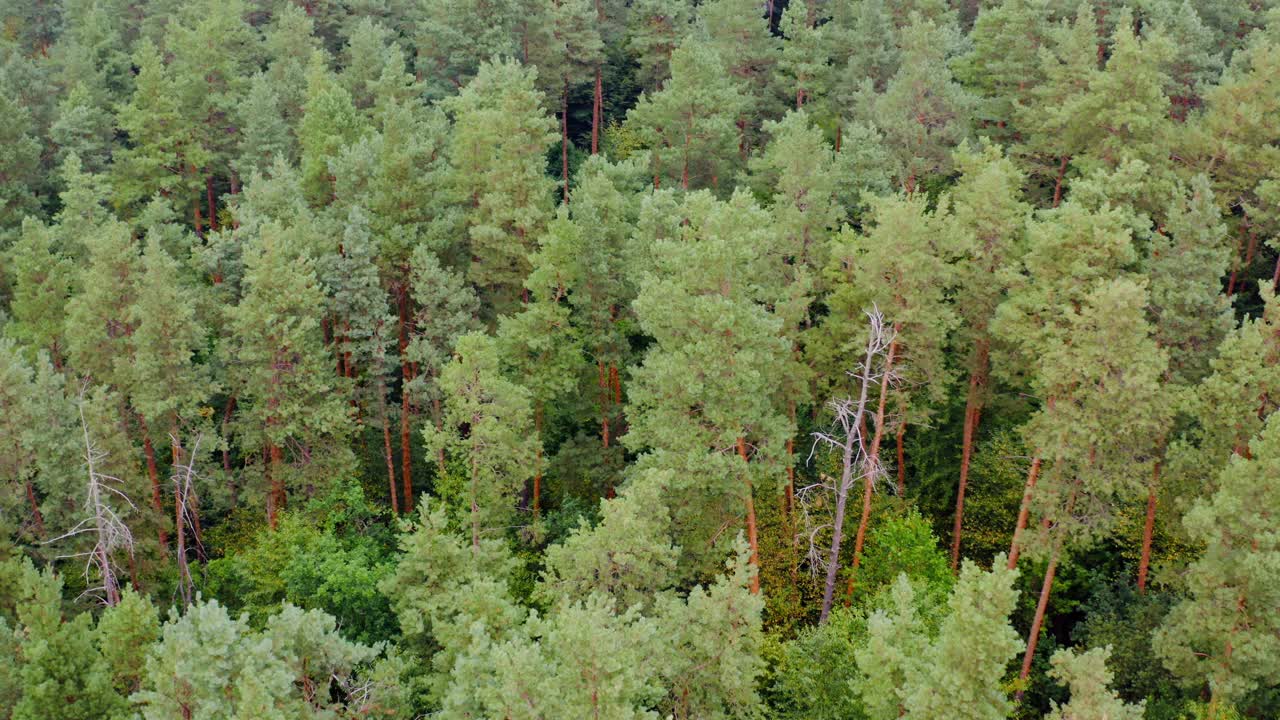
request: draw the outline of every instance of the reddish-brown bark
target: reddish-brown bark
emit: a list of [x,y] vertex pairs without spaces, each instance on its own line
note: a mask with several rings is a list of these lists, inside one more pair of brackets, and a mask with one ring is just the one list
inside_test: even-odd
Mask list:
[[1030,504],[1042,462],[1037,454],[1033,459],[1029,470],[1021,503],[1011,542],[1007,567],[1012,570],[1016,567],[1020,552],[1020,536],[1026,525],[1030,509]]
[[989,343],[984,340],[979,340],[976,348],[974,365],[970,375],[962,437],[962,453],[953,526],[951,561],[953,572],[958,568],[962,535],[964,502],[967,489],[967,482],[972,458],[974,439],[978,429],[982,405],[982,389],[985,384],[989,360]]
[[1152,480],[1149,489],[1138,573],[1137,585],[1139,593],[1145,593],[1150,562],[1155,518],[1157,506],[1157,497],[1161,468],[1161,463],[1157,460],[1153,466]]
[[[744,475],[746,487],[746,518],[748,542],[750,550],[750,563],[753,569],[750,584],[750,592],[757,595],[760,591],[758,539],[756,517],[753,495],[753,488],[744,466]],[[744,464],[749,463],[745,438],[739,437],[737,441],[737,451]]]

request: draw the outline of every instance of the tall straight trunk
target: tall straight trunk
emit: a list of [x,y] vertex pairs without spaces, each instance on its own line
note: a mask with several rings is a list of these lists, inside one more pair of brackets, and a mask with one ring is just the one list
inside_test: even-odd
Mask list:
[[890,344],[881,378],[880,394],[875,421],[876,426],[868,456],[868,467],[865,473],[861,516],[855,538],[852,566],[846,590],[846,606],[851,603],[855,585],[856,574],[861,562],[861,557],[871,510],[875,478],[878,473],[879,463],[879,447],[883,436],[884,420],[889,381],[896,355],[897,343],[896,337],[900,326],[895,322],[893,339]]
[[977,432],[982,406],[982,389],[986,382],[989,362],[989,344],[984,338],[977,342],[974,365],[970,374],[962,438],[962,454],[953,527],[953,533],[951,553],[951,564],[953,572],[958,569],[961,544],[964,503],[975,437]]
[[[143,436],[143,445],[147,471],[152,493],[152,508],[162,517],[164,513],[162,498],[162,492],[159,481],[154,449],[150,439],[148,426],[144,418],[138,414],[139,427]],[[162,525],[158,530],[158,536],[162,551],[168,548],[168,534]]]
[[601,416],[601,433],[603,449],[608,449],[610,445],[609,398],[609,392],[608,381],[606,375],[606,369],[603,360],[597,360],[598,372],[598,383],[600,390]]
[[211,231],[216,231],[219,229],[216,210],[216,207],[212,176],[206,176],[205,181],[209,226]]
[[25,484],[26,495],[31,507],[33,520],[38,537],[43,538],[45,534],[44,521],[35,494],[33,485],[29,479]]
[[1041,467],[1041,459],[1038,454],[1033,459],[1029,470],[1019,511],[1011,543],[1011,547],[1008,556],[1007,568],[1011,570],[1016,567],[1020,552],[1020,545],[1021,533],[1025,529],[1030,509],[1030,504]]
[[379,395],[379,408],[383,433],[383,443],[384,457],[387,468],[390,498],[394,514],[398,515],[400,511],[395,474],[395,465],[391,439],[391,432],[385,394],[385,387]]
[[906,426],[905,415],[903,419],[899,424],[896,435],[897,467],[897,479],[898,483],[897,487],[899,497],[905,497],[905,463],[904,440]]
[[737,451],[744,464],[744,476],[746,487],[746,519],[748,540],[750,551],[750,563],[753,569],[750,585],[750,592],[758,595],[760,591],[758,537],[753,495],[753,489],[746,466],[748,460],[745,437],[738,437],[737,442]]
[[413,378],[412,366],[407,354],[409,325],[409,312],[410,290],[408,282],[408,273],[406,268],[405,279],[398,284],[399,346],[402,372],[400,429],[402,496],[403,506],[406,513],[411,513],[413,509],[412,474],[412,454],[410,438],[411,422],[411,409],[409,395],[409,383]]
[[[197,554],[203,563],[205,558],[202,537],[202,529],[200,519],[198,495],[193,485],[184,494],[183,503],[186,509],[186,517],[190,518],[192,535],[196,543]],[[176,440],[179,436],[179,429],[175,421],[171,429],[171,437],[176,439],[171,443],[171,463],[175,473],[181,465],[182,457],[182,447]]]
[[406,513],[412,512],[414,503],[411,473],[412,456],[411,447],[411,424],[410,420],[411,408],[407,391],[402,391],[400,426],[402,497],[404,509]]
[[602,69],[600,65],[596,66],[593,96],[593,106],[591,140],[591,155],[598,154],[599,138],[599,127],[601,122],[602,108]]
[[1152,480],[1149,488],[1142,542],[1140,561],[1138,571],[1137,587],[1140,594],[1145,594],[1153,539],[1153,534],[1157,504],[1157,496],[1161,470],[1161,463],[1158,459],[1153,466]]
[[561,121],[562,139],[562,183],[563,187],[562,194],[563,202],[567,204],[569,200],[568,139],[567,129],[568,95],[569,89],[566,81],[562,91]]
[[[1025,681],[1029,677],[1039,636],[1043,623],[1057,567],[1060,557],[1060,544],[1055,542],[1050,555],[1032,625],[1029,633],[1020,673],[1020,680]],[[1015,696],[1017,700],[1021,700],[1024,690],[1019,689]]]
[[1056,179],[1053,200],[1053,207],[1058,207],[1061,201],[1062,197],[1063,184],[1066,171],[1070,157],[1069,155],[1062,155],[1059,168]]
[[540,498],[542,479],[542,448],[541,439],[542,435],[543,413],[541,402],[535,408],[534,418],[535,422],[535,431],[539,441],[536,450],[532,494],[532,505],[535,518],[539,515],[540,507]]
[[1238,275],[1241,269],[1241,260],[1240,256],[1243,244],[1241,237],[1237,233],[1235,247],[1232,259],[1232,266],[1226,292],[1229,298],[1234,295],[1237,282]]

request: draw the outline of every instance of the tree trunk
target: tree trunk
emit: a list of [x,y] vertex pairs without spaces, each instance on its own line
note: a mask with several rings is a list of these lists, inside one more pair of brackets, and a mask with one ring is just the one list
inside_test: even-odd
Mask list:
[[384,457],[388,473],[390,499],[394,514],[399,515],[400,511],[397,492],[394,457],[392,449],[391,436],[385,393],[379,395],[379,406],[384,444]]
[[989,357],[989,344],[984,340],[979,340],[977,344],[974,367],[970,376],[963,430],[962,454],[953,529],[951,556],[951,564],[953,572],[958,569],[961,544],[964,501],[967,488],[967,482],[972,456],[974,439],[976,435],[982,407],[982,388],[985,384]]
[[[152,506],[159,517],[163,517],[164,511],[162,499],[162,492],[159,481],[154,449],[150,439],[146,420],[139,414],[138,419],[143,439],[143,445],[147,471],[152,493]],[[158,536],[162,552],[166,551],[168,546],[168,535],[162,524],[158,530]]]
[[562,195],[563,201],[566,205],[569,201],[568,138],[567,129],[568,95],[569,90],[567,81],[562,91],[561,123],[562,135],[562,182],[563,186]]
[[894,338],[890,344],[881,379],[880,394],[876,416],[876,427],[868,455],[868,467],[865,473],[862,510],[858,528],[856,533],[852,566],[846,590],[846,606],[851,605],[857,571],[860,565],[862,552],[871,509],[875,477],[879,471],[879,448],[883,433],[885,409],[888,393],[889,380],[896,355],[898,324],[894,323]]
[[536,450],[532,494],[532,505],[534,517],[538,517],[540,509],[540,496],[542,480],[542,445],[541,441],[542,435],[542,422],[543,412],[540,402],[535,409],[534,417],[535,423],[535,432],[539,441]]
[[406,269],[406,279],[398,285],[399,333],[399,344],[402,374],[401,395],[401,412],[400,425],[402,500],[405,513],[411,513],[413,509],[413,498],[411,469],[412,455],[410,438],[411,420],[411,411],[409,395],[409,383],[414,378],[407,352],[409,325],[409,288]]
[[281,452],[278,446],[268,440],[266,451],[268,459],[267,468],[269,481],[268,510],[268,517],[269,527],[273,530],[278,529],[278,512],[283,506],[285,495],[283,484],[279,475],[279,465],[281,458]]
[[752,484],[748,475],[746,466],[748,462],[745,437],[739,437],[737,441],[737,451],[744,464],[743,469],[746,487],[746,519],[748,540],[750,551],[750,563],[753,569],[750,585],[750,593],[759,595],[760,589],[758,539],[756,517],[754,505]]
[[904,440],[906,426],[905,417],[900,421],[896,436],[898,496],[905,497],[905,463]]
[[1140,594],[1145,594],[1150,560],[1157,503],[1157,497],[1161,468],[1161,463],[1158,459],[1154,464],[1151,484],[1149,489],[1143,534],[1140,561],[1138,571],[1137,587]]
[[211,231],[216,231],[219,229],[216,211],[216,207],[212,176],[206,176],[205,180],[209,225]]
[[37,501],[32,483],[28,480],[25,484],[26,494],[31,507],[33,520],[38,537],[43,538],[45,534],[44,520]]
[[[1060,555],[1060,545],[1056,542],[1051,551],[1049,562],[1046,571],[1032,625],[1029,633],[1019,679],[1025,682],[1030,673],[1039,636],[1043,623]],[[1020,689],[1016,694],[1016,699],[1020,701],[1025,691]]]
[[182,483],[177,465],[178,450],[175,444],[172,448],[174,459],[174,478],[175,500],[174,512],[175,526],[176,557],[178,569],[178,585],[182,596],[184,609],[191,604],[191,595],[190,590],[192,583],[189,566],[186,555],[184,517],[185,494],[182,489]]
[[1011,543],[1007,566],[1011,570],[1016,567],[1020,551],[1019,542],[1021,534],[1026,525],[1030,509],[1031,500],[1041,466],[1041,459],[1038,454],[1033,459],[1030,467]]
[[1230,297],[1234,295],[1237,282],[1237,277],[1240,270],[1240,255],[1243,243],[1241,239],[1237,234],[1235,247],[1232,260],[1232,268],[1230,274],[1226,292],[1227,296]]
[[603,360],[597,360],[598,372],[598,382],[600,390],[601,416],[601,433],[603,449],[608,449],[610,444],[609,403],[609,391],[606,376],[606,370]]
[[1053,207],[1058,207],[1062,198],[1063,183],[1070,156],[1063,154],[1056,179],[1053,200]]
[[602,106],[602,70],[600,65],[597,65],[595,75],[591,139],[591,155],[598,154],[599,136],[599,127],[601,122]]
[[[187,515],[191,522],[192,535],[196,543],[197,556],[203,562],[205,558],[200,519],[198,495],[193,485],[186,492],[183,499],[183,503],[187,511]],[[175,440],[171,445],[171,463],[175,473],[181,464],[182,454],[181,445]],[[171,429],[171,438],[179,438],[179,430],[176,424]]]

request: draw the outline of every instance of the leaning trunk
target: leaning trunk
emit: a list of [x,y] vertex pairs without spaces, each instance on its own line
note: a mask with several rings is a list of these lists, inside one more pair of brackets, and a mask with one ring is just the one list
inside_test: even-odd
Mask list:
[[972,456],[974,439],[977,433],[982,405],[982,388],[985,383],[989,357],[989,344],[984,340],[979,340],[976,350],[974,366],[970,376],[963,430],[962,454],[953,527],[951,562],[953,572],[958,568],[961,544],[964,503],[967,486],[967,482]]
[[739,437],[737,441],[737,451],[744,464],[743,468],[746,487],[746,519],[748,539],[750,551],[750,563],[753,569],[750,585],[750,592],[757,595],[760,591],[758,539],[756,517],[753,496],[753,490],[746,466],[748,459],[745,438]]
[[1157,504],[1157,497],[1161,468],[1161,462],[1157,460],[1154,464],[1151,484],[1148,495],[1137,583],[1139,593],[1145,594],[1150,561]]
[[868,466],[864,476],[863,500],[861,516],[855,538],[854,552],[851,571],[846,590],[846,605],[851,604],[857,571],[860,565],[862,552],[871,509],[875,478],[879,471],[879,447],[883,436],[884,420],[890,377],[896,355],[898,325],[894,325],[895,340],[891,341],[882,374],[879,400],[875,421],[876,426],[868,456]]
[[1029,470],[1019,511],[1012,539],[1008,558],[1007,567],[1011,570],[1015,568],[1019,557],[1021,534],[1026,526],[1029,514],[1031,501],[1041,465],[1041,459],[1038,454],[1033,459]]
[[[1060,546],[1055,542],[1049,559],[1032,625],[1029,633],[1019,678],[1025,683],[1030,673],[1038,640],[1042,627],[1060,555]],[[1024,690],[1017,690],[1016,699],[1021,700]]]

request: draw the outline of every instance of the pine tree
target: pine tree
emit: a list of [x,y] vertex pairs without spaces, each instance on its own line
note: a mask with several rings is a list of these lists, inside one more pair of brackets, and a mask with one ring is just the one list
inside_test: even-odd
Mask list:
[[157,610],[148,597],[126,588],[119,604],[106,609],[100,617],[95,631],[97,645],[112,676],[116,691],[126,697],[139,690],[143,681],[147,656],[160,635],[160,622]]
[[54,363],[61,363],[65,350],[64,330],[67,299],[71,296],[76,277],[75,268],[69,259],[55,249],[51,230],[38,220],[28,219],[23,223],[21,235],[7,253],[12,291],[9,307],[10,318],[4,329],[5,334],[31,348],[47,351]]
[[1091,118],[1079,115],[1074,110],[1099,72],[1097,52],[1097,27],[1092,6],[1083,1],[1070,24],[1064,21],[1049,33],[1047,41],[1039,52],[1040,76],[1044,80],[1032,86],[1027,100],[1014,102],[1014,120],[1024,139],[1016,147],[1016,153],[1025,159],[1027,175],[1040,178],[1054,178],[1052,205],[1057,206],[1062,199],[1066,171],[1072,156],[1087,149],[1072,141],[1080,137],[1080,126],[1088,123]]
[[1171,114],[1175,119],[1186,120],[1189,113],[1202,104],[1204,90],[1216,83],[1224,68],[1223,55],[1215,43],[1214,33],[1204,23],[1190,0],[1165,0],[1150,6],[1145,20],[1170,41],[1174,50],[1168,61],[1167,71],[1170,83],[1166,89],[1173,106]]
[[634,0],[628,15],[628,48],[639,66],[638,79],[642,90],[652,93],[660,91],[671,74],[670,65],[673,53],[682,43],[693,17],[693,11],[688,0]]
[[25,535],[41,538],[45,535],[44,519],[35,490],[34,480],[37,470],[36,459],[41,449],[32,445],[29,430],[37,422],[34,410],[39,401],[35,394],[32,369],[19,353],[19,348],[7,337],[0,340],[0,446],[0,478],[4,478],[0,490],[0,505],[8,516],[23,519],[6,521],[5,526],[16,538]]
[[[244,295],[239,304],[228,310],[228,325],[231,336],[226,350],[229,363],[235,371],[238,410],[237,436],[244,449],[262,448],[265,486],[260,492],[265,496],[268,520],[274,527],[290,486],[313,488],[344,467],[350,453],[343,444],[348,431],[348,407],[344,399],[345,382],[334,376],[321,338],[320,313],[326,303],[309,256],[301,247],[300,232],[267,223],[252,240],[245,257]],[[291,453],[286,465],[285,450]]]
[[667,692],[659,708],[671,717],[684,719],[749,717],[761,711],[756,681],[764,669],[759,651],[762,645],[761,617],[763,602],[756,589],[756,571],[750,560],[751,550],[740,534],[732,547],[733,554],[726,564],[726,571],[711,584],[695,586],[684,600],[667,594],[659,600],[655,611],[658,627],[656,636],[667,639],[668,649],[660,673]]
[[86,164],[88,171],[98,173],[108,170],[110,160],[115,149],[115,138],[114,117],[104,103],[93,97],[83,82],[77,82],[59,103],[57,119],[49,130],[51,139],[58,147],[58,160],[64,160],[73,153]]
[[[480,304],[474,291],[459,274],[441,264],[435,253],[424,245],[415,250],[412,260],[411,283],[416,310],[407,323],[407,345],[404,350],[404,358],[417,370],[407,384],[402,385],[402,397],[412,395],[417,403],[430,406],[432,422],[438,430],[443,427],[443,407],[444,393],[439,385],[442,370],[452,361],[455,343],[461,335],[480,330],[479,314]],[[402,409],[402,445],[409,443],[408,428]],[[444,464],[443,454],[438,454],[437,460],[442,468]]]
[[313,54],[307,74],[307,91],[302,119],[297,130],[301,160],[302,182],[308,202],[315,206],[327,205],[333,199],[336,188],[329,166],[329,160],[368,130],[367,123],[358,111],[350,94],[326,66],[326,58],[318,52]]
[[1068,311],[1062,334],[1049,340],[1038,363],[1034,388],[1047,403],[1028,423],[1024,433],[1047,465],[1033,491],[1030,507],[1046,521],[1029,537],[1015,529],[1015,549],[1027,547],[1048,557],[1048,564],[1020,675],[1027,678],[1058,565],[1064,550],[1091,545],[1112,527],[1116,504],[1140,496],[1145,489],[1141,474],[1132,472],[1135,466],[1147,468],[1154,461],[1161,438],[1168,432],[1172,409],[1160,386],[1168,364],[1168,352],[1156,345],[1144,314],[1148,300],[1145,286],[1128,278],[1099,282],[1082,301],[1079,309]]
[[1082,150],[1075,162],[1083,175],[1096,168],[1115,169],[1125,159],[1140,159],[1149,165],[1151,174],[1156,175],[1167,165],[1168,150],[1165,142],[1170,104],[1164,90],[1168,83],[1163,67],[1174,50],[1164,36],[1153,32],[1141,39],[1133,32],[1131,19],[1127,13],[1118,18],[1116,32],[1112,35],[1110,54],[1103,72],[1092,74],[1087,91],[1062,111],[1084,120],[1068,126],[1063,141]]
[[466,209],[466,230],[472,261],[467,275],[481,290],[495,317],[513,309],[521,294],[522,283],[529,270],[529,254],[551,214],[550,181],[545,174],[545,152],[554,138],[554,121],[543,112],[543,93],[535,89],[537,70],[522,67],[513,61],[484,62],[477,75],[460,93],[446,101],[446,109],[454,116],[455,124],[449,149],[456,190]]
[[824,102],[831,86],[832,67],[830,63],[829,52],[830,41],[827,36],[827,26],[818,22],[824,18],[815,17],[815,3],[788,5],[778,26],[786,39],[779,55],[777,72],[790,89],[797,109],[818,103],[817,108],[825,108]]
[[204,198],[196,199],[197,206],[204,201],[207,222],[211,230],[218,229],[218,215],[215,200],[214,178],[227,173],[236,148],[236,108],[247,92],[251,75],[259,64],[260,51],[258,33],[243,20],[248,8],[239,0],[225,1],[204,0],[182,5],[182,10],[165,27],[164,48],[170,59],[169,71],[181,110],[181,120],[190,128],[191,138],[202,150],[203,164],[191,163],[187,169]]
[[542,288],[535,288],[539,298],[527,304],[519,314],[500,318],[496,340],[499,354],[510,373],[529,392],[534,422],[534,432],[538,440],[535,458],[531,505],[536,517],[541,507],[543,469],[542,442],[547,413],[567,397],[577,383],[577,371],[582,364],[582,349],[570,322],[570,309],[556,294],[542,295]]
[[501,533],[514,524],[515,497],[529,479],[541,442],[533,430],[532,408],[529,391],[501,376],[499,351],[494,340],[480,333],[471,333],[459,337],[454,352],[456,358],[442,369],[440,385],[445,399],[442,430],[428,425],[424,430],[428,450],[443,451],[457,460],[459,467],[458,487],[453,491],[469,515],[466,521],[473,550],[479,552],[482,538]]
[[599,423],[602,448],[607,451],[620,429],[622,396],[621,373],[632,357],[630,336],[634,331],[631,303],[636,293],[634,280],[628,273],[627,247],[638,216],[640,196],[646,184],[647,159],[641,157],[614,164],[601,157],[590,157],[581,165],[571,197],[567,217],[558,217],[549,226],[531,260],[533,268],[526,285],[552,297],[564,296],[572,310],[570,320],[585,352],[594,360],[595,368],[581,373],[581,395],[594,399],[594,417],[583,422]]
[[297,155],[290,129],[281,115],[280,97],[268,75],[258,73],[251,79],[246,97],[237,107],[238,124],[241,129],[236,154],[230,161],[231,169],[240,177],[249,178],[255,173],[266,174],[277,156],[291,158]]
[[1052,32],[1053,0],[1008,0],[982,8],[969,35],[973,48],[957,60],[955,72],[958,79],[981,96],[974,118],[987,122],[987,132],[998,138],[1013,137],[1019,128],[1015,122],[1016,107],[1032,103],[1031,93],[1045,80],[1040,56]]
[[774,75],[783,43],[771,32],[772,19],[762,17],[759,4],[750,0],[710,0],[698,6],[698,18],[708,46],[719,58],[746,101],[738,110],[735,121],[738,131],[738,148],[743,162],[755,146],[761,120],[778,116],[784,98],[776,86]]
[[1280,455],[1280,422],[1270,418],[1257,436],[1250,441],[1247,456],[1235,456],[1216,480],[1214,494],[1197,502],[1183,520],[1190,535],[1204,545],[1203,553],[1188,568],[1187,580],[1190,596],[1176,605],[1153,640],[1157,651],[1169,669],[1188,681],[1208,684],[1211,695],[1209,718],[1219,716],[1214,712],[1238,701],[1255,688],[1274,685],[1280,675],[1280,645],[1275,609],[1280,582],[1276,570],[1280,546],[1277,542],[1272,510],[1279,503],[1275,465]]
[[112,167],[117,206],[122,207],[136,204],[158,192],[172,199],[175,208],[181,209],[191,202],[193,227],[198,232],[204,230],[199,199],[194,192],[204,184],[196,171],[209,163],[208,150],[200,142],[193,125],[186,120],[176,79],[166,66],[161,52],[150,40],[142,39],[134,50],[133,62],[138,68],[133,96],[117,112],[116,126],[127,134],[128,143],[117,155]]
[[1071,649],[1058,650],[1052,657],[1050,676],[1071,689],[1071,700],[1063,705],[1054,704],[1052,711],[1046,716],[1047,720],[1139,720],[1144,717],[1145,701],[1134,705],[1123,702],[1111,688],[1112,672],[1106,667],[1111,652],[1109,646],[1077,654]]
[[26,598],[17,605],[19,675],[24,694],[12,709],[13,720],[95,720],[127,716],[127,704],[112,686],[112,670],[94,644],[93,621],[91,614],[81,613],[64,623],[61,618],[61,580],[47,571],[38,576],[32,570],[25,577],[36,585],[21,588]]
[[883,94],[876,97],[871,113],[876,126],[884,135],[886,147],[896,162],[895,177],[908,194],[930,175],[949,173],[951,151],[968,136],[973,99],[962,87],[953,81],[947,62],[947,52],[951,44],[946,28],[927,19],[917,18],[903,30],[901,41],[902,54],[899,69],[888,82]]
[[963,343],[968,346],[968,383],[962,433],[962,447],[952,539],[951,561],[953,570],[959,567],[965,497],[975,441],[983,409],[988,400],[993,339],[990,325],[998,306],[1008,289],[1017,280],[1016,271],[1025,246],[1025,227],[1030,208],[1020,200],[1023,177],[1012,162],[996,147],[989,145],[975,151],[964,148],[955,156],[962,175],[951,195],[955,223],[973,236],[973,241],[957,266],[957,311],[961,320],[959,331]]
[[776,299],[777,235],[764,213],[741,191],[722,203],[703,190],[678,202],[670,192],[655,195],[644,207],[640,223],[650,259],[634,307],[641,326],[656,341],[634,372],[627,412],[631,426],[624,442],[635,451],[648,451],[639,466],[674,470],[668,495],[677,541],[696,565],[722,524],[736,525],[738,507],[743,507],[753,566],[758,567],[754,488],[779,490],[785,463],[785,443],[795,432],[775,394],[792,364],[790,344],[782,334],[783,322],[762,304]]
[[517,53],[515,26],[518,19],[516,0],[448,0],[419,6],[414,22],[414,46],[418,49],[415,65],[419,74],[428,80],[427,95],[431,99],[447,97],[470,83],[479,73],[482,64],[495,56],[510,56]]
[[654,186],[678,186],[685,189],[706,188],[720,189],[722,178],[726,186],[742,158],[737,120],[748,104],[748,99],[728,75],[723,61],[702,38],[690,37],[671,56],[671,77],[658,92],[643,94],[627,115],[627,125],[633,127],[652,154]]
[[6,92],[0,99],[0,149],[0,206],[0,228],[10,228],[18,226],[27,214],[37,212],[38,206],[34,192],[39,185],[40,156],[42,149],[29,109]]
[[679,551],[669,540],[670,516],[662,496],[664,488],[672,484],[671,471],[648,470],[632,480],[617,498],[600,500],[601,520],[594,528],[583,524],[573,530],[563,542],[549,547],[544,558],[546,567],[537,593],[550,603],[559,600],[582,601],[597,593],[612,597],[618,609],[650,605],[658,591],[667,589],[676,575],[676,564]]
[[1023,646],[1009,620],[1016,604],[1018,592],[1014,587],[1018,572],[1003,568],[1002,557],[996,556],[991,571],[983,572],[976,564],[966,561],[947,604],[948,612],[924,657],[925,669],[906,695],[904,704],[909,718],[922,720],[942,716],[971,720],[998,720],[1008,717],[1011,707],[1003,680],[1008,662]]

